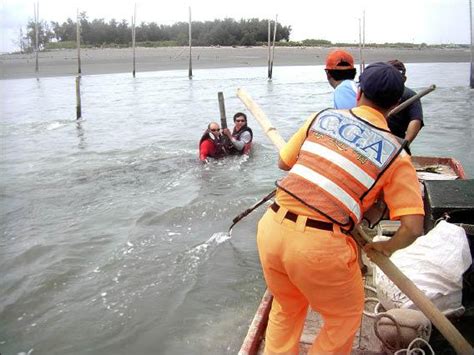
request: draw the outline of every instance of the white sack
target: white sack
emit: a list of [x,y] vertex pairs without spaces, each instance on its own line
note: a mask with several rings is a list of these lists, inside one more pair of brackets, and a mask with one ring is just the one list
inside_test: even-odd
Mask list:
[[[449,315],[455,314],[460,315],[465,311],[462,305],[462,274],[468,269],[472,262],[468,241],[464,229],[460,227],[442,220],[438,225],[425,235],[420,237],[410,246],[394,253],[390,259],[444,314]],[[377,291],[377,295],[384,308],[388,310],[394,308],[405,308],[418,309],[407,296],[401,292],[377,266],[375,270],[374,281]]]

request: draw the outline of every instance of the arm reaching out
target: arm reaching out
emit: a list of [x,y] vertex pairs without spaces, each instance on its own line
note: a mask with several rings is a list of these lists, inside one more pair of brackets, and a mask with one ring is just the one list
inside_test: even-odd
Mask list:
[[405,248],[414,242],[419,236],[423,234],[423,215],[407,215],[400,217],[401,225],[395,234],[390,240],[386,241],[375,242],[369,243],[364,246],[364,250],[370,258],[373,251],[377,251],[389,257],[397,250]]

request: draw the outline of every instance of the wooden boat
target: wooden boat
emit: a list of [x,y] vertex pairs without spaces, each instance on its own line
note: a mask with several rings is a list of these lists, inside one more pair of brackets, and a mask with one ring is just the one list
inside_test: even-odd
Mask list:
[[[446,180],[465,179],[466,177],[464,170],[460,162],[452,158],[428,157],[412,157],[412,161],[416,169],[420,182],[431,180]],[[266,290],[250,326],[239,353],[241,355],[245,355],[262,354],[264,346],[264,337],[272,302],[272,296],[270,292]],[[369,317],[363,316],[361,327],[355,338],[353,346],[353,354],[381,354],[383,349],[380,341],[375,335],[373,328],[373,319]],[[309,310],[304,329],[300,341],[300,354],[306,354],[312,343],[315,336],[322,325],[322,321],[319,315],[313,311]],[[370,285],[372,281],[372,275],[366,275],[364,278],[365,285]],[[376,297],[369,287],[366,290],[366,296]]]

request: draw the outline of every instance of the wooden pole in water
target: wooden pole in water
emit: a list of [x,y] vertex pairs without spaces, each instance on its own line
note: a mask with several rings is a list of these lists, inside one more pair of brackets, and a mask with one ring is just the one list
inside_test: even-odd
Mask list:
[[78,66],[78,74],[81,75],[81,68],[80,49],[80,22],[79,11],[77,8],[77,15],[76,34],[77,48]]
[[[407,278],[389,258],[383,254],[375,251],[371,255],[371,259],[400,290],[424,313],[453,347],[458,354],[473,354],[473,348],[448,319],[444,315],[417,287],[411,280]],[[275,127],[273,127],[265,114],[246,92],[242,89],[238,89],[237,95],[254,117],[277,148],[279,152],[285,144],[285,142]],[[364,246],[368,238],[360,226],[356,226],[351,234],[359,245]]]
[[271,79],[270,62],[271,64],[271,21],[269,18],[268,23],[268,66],[267,71],[268,79]]
[[34,4],[34,9],[35,29],[35,72],[38,73],[39,71],[39,23],[38,25],[39,17],[39,2],[38,2]]
[[[228,128],[227,125],[224,97],[223,92],[218,92],[218,96],[219,106],[221,125],[221,128],[224,129]],[[222,136],[224,143],[224,147],[228,147],[232,145],[232,143],[228,137],[227,135],[223,134]]]
[[365,68],[365,60],[364,56],[365,46],[365,9],[363,12],[362,33],[362,70],[366,69]]
[[473,25],[472,12],[472,0],[470,0],[469,3],[470,22],[471,46],[470,45],[471,51],[471,62],[470,81],[470,87],[474,89],[474,49],[473,45],[474,39]]
[[136,26],[135,28],[136,20],[136,4],[135,2],[134,10],[134,14],[132,20],[132,39],[133,57],[133,69],[132,73],[134,78],[135,78],[135,74],[136,72],[135,68],[136,58],[135,46],[136,34]]
[[362,60],[363,62],[362,55],[362,37],[361,24],[361,20],[360,18],[358,19],[359,25],[359,73],[361,74],[363,70],[363,69]]
[[81,77],[79,74],[76,78],[76,119],[80,119],[82,117],[81,102],[80,85],[80,81]]
[[221,124],[221,128],[223,129],[227,128],[226,114],[225,109],[225,105],[223,92],[218,92],[218,97],[220,114]]
[[277,14],[276,16],[274,26],[273,38],[272,53],[271,57],[270,70],[269,79],[272,79],[273,64],[274,58],[275,44],[276,40],[277,24]]
[[188,75],[189,79],[191,79],[193,75],[192,72],[192,31],[191,27],[192,23],[191,16],[191,7],[189,7],[189,70]]

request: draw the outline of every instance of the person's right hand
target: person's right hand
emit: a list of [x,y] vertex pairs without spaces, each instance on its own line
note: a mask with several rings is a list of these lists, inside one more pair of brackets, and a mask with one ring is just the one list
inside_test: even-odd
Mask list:
[[372,256],[374,255],[374,252],[379,252],[388,257],[392,255],[394,251],[391,245],[391,240],[387,240],[389,241],[385,241],[371,242],[366,244],[363,248],[370,260],[372,260]]

